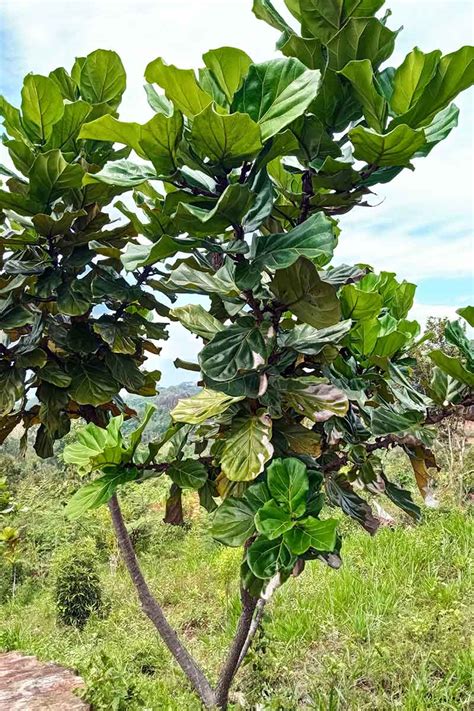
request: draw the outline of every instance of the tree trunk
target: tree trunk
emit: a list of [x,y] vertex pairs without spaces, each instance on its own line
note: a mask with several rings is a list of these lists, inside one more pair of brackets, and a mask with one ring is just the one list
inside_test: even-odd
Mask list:
[[215,708],[215,695],[213,690],[202,670],[183,645],[165,617],[161,607],[157,602],[150,591],[142,573],[127,530],[116,495],[109,500],[109,508],[122,557],[135,587],[143,610],[155,627],[171,653],[176,660],[202,701],[207,708]]
[[241,653],[246,644],[252,624],[255,609],[257,603],[257,599],[252,597],[246,590],[242,590],[241,594],[242,604],[242,610],[237,630],[226,660],[220,674],[216,691],[216,704],[219,709],[226,709],[228,704],[228,699],[230,687],[241,662]]

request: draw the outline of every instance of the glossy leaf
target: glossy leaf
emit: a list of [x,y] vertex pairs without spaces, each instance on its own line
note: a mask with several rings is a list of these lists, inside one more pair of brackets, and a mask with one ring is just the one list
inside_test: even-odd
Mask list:
[[137,475],[136,470],[130,469],[122,469],[118,467],[82,487],[71,497],[64,511],[65,515],[72,520],[76,520],[89,510],[95,509],[108,502],[112,497],[120,485],[133,480]]
[[393,92],[390,101],[391,107],[396,114],[402,114],[408,111],[411,107],[417,103],[426,87],[432,79],[436,71],[441,55],[440,50],[435,50],[426,54],[416,47],[405,58],[405,60],[396,71],[393,78]]
[[289,512],[272,500],[268,500],[259,510],[255,516],[255,526],[258,532],[265,535],[270,541],[281,536],[292,528],[295,522],[292,519]]
[[308,517],[298,522],[296,526],[284,534],[284,542],[292,553],[296,555],[302,555],[311,548],[318,551],[323,551],[332,552],[336,545],[336,536],[337,520],[333,519],[329,519],[322,521],[312,517]]
[[207,472],[202,463],[191,459],[186,459],[181,461],[175,462],[168,468],[167,472],[169,476],[176,485],[183,489],[200,489],[205,483],[208,477]]
[[96,362],[83,362],[75,364],[68,372],[71,377],[71,383],[68,389],[72,399],[81,404],[100,405],[110,401],[119,392],[120,388],[119,384],[113,379],[107,368],[98,361]]
[[214,538],[225,545],[233,547],[238,547],[244,544],[247,540],[255,531],[254,516],[254,510],[245,499],[240,499],[229,497],[219,506],[212,519],[211,533]]
[[21,104],[23,123],[30,138],[33,142],[43,143],[47,141],[51,134],[53,126],[61,119],[64,111],[64,106],[61,94],[55,83],[50,78],[39,75],[29,74],[25,79],[21,93],[22,99]]
[[273,456],[273,447],[271,443],[272,422],[269,416],[265,414],[261,414],[246,418],[238,418],[234,421],[231,429],[226,438],[220,462],[222,471],[227,478],[232,481],[249,481],[255,479],[263,470],[266,463]]
[[116,52],[109,50],[103,50],[99,49],[88,55],[82,65],[78,82],[82,96],[87,101],[94,104],[113,102],[119,98],[123,93],[126,87],[126,76],[124,68],[119,56]]
[[323,329],[318,329],[306,324],[298,324],[290,331],[282,336],[282,342],[285,347],[292,348],[298,352],[313,355],[317,355],[329,344],[335,345],[339,344],[349,331],[351,327],[351,320],[345,320]]
[[372,66],[369,59],[349,62],[340,72],[351,82],[355,94],[362,105],[365,118],[369,126],[377,131],[382,132],[385,126],[385,122],[387,114],[387,105],[385,100],[378,92],[374,82],[374,78]]
[[326,43],[330,40],[351,17],[368,17],[374,14],[383,4],[385,0],[332,0],[328,2],[324,0],[299,0],[299,11],[298,16],[304,28],[310,33]]
[[250,546],[247,552],[247,561],[250,568],[254,575],[259,578],[266,579],[272,578],[279,570],[289,570],[296,560],[292,555],[284,543],[282,539],[278,538],[274,540],[270,540],[260,535],[256,541]]
[[415,130],[403,124],[397,126],[387,134],[380,134],[373,130],[358,126],[349,132],[350,139],[354,147],[354,157],[376,166],[406,166],[425,142],[425,133],[421,130]]
[[231,47],[222,47],[217,49],[208,51],[203,55],[203,59],[206,66],[211,72],[230,105],[234,95],[239,88],[252,62],[249,56],[243,51],[239,49]]
[[185,399],[181,399],[170,414],[173,419],[178,422],[185,422],[191,424],[198,424],[203,422],[224,412],[234,403],[244,399],[241,397],[232,397],[222,393],[205,388],[196,395]]
[[149,63],[145,71],[146,80],[151,83],[155,83],[162,87],[165,92],[167,98],[173,103],[176,108],[187,116],[192,118],[198,114],[212,102],[213,98],[200,87],[193,70],[180,69],[173,65],[166,64],[160,57]]
[[278,271],[271,284],[271,288],[276,297],[283,303],[302,321],[316,328],[323,328],[333,325],[339,321],[341,313],[339,301],[336,295],[336,290],[330,284],[322,281],[315,266],[308,259],[301,258],[291,266]]
[[470,387],[474,387],[474,371],[470,370],[464,366],[460,359],[446,354],[442,350],[436,349],[429,353],[429,356],[438,367],[444,372],[456,380]]
[[301,255],[313,259],[322,258],[323,262],[329,261],[336,245],[336,236],[333,222],[321,213],[317,213],[301,224],[286,233],[263,235],[256,238],[255,247],[255,263],[259,268],[282,269],[290,266],[296,262]]
[[223,331],[225,327],[220,321],[210,314],[199,304],[191,304],[174,308],[170,310],[170,316],[177,319],[186,329],[206,340],[211,340],[218,332]]
[[319,87],[320,75],[319,71],[307,69],[300,61],[294,58],[271,60],[261,64],[251,66],[242,86],[236,94],[233,101],[232,110],[249,114],[252,119],[260,125],[263,139],[265,141],[280,131],[297,118],[302,115],[316,95]]
[[255,320],[250,317],[244,317],[224,330],[218,332],[202,350],[199,356],[199,362],[204,373],[215,381],[225,381],[232,380],[239,372],[254,370],[265,363],[267,348],[264,333]]
[[347,413],[349,405],[347,397],[343,391],[333,385],[319,382],[313,383],[309,380],[304,378],[298,379],[288,379],[286,382],[286,388],[284,396],[287,402],[297,413],[305,416],[314,422],[323,422],[329,419],[334,415],[342,418]]
[[277,459],[272,462],[267,471],[267,481],[269,490],[273,497],[288,513],[292,517],[298,517],[302,515],[306,508],[306,500],[309,488],[309,482],[306,467],[302,462],[294,458],[287,458],[283,459]]
[[213,163],[228,168],[236,167],[246,160],[253,160],[262,146],[259,126],[246,113],[235,113],[228,115],[222,114],[216,111],[214,105],[210,104],[199,114],[194,119],[190,136],[190,141],[197,154],[203,159],[207,158]]
[[70,189],[76,189],[81,187],[84,172],[80,165],[76,164],[71,164],[66,161],[59,150],[53,150],[38,155],[33,164],[30,171],[30,194],[32,198],[42,205],[44,209],[48,209],[51,203],[66,191]]

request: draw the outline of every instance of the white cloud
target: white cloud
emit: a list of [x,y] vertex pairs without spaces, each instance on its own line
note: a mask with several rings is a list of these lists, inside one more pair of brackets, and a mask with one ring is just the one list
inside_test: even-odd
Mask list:
[[456,314],[456,307],[440,304],[424,304],[415,302],[408,318],[416,320],[421,324],[423,329],[426,322],[429,317],[448,318],[451,320],[455,320],[459,318],[458,314]]
[[358,262],[370,264],[377,270],[393,271],[401,278],[416,282],[429,278],[439,278],[441,292],[443,278],[468,277],[472,274],[473,254],[473,245],[472,238],[463,220],[450,223],[419,219],[419,216],[411,215],[413,221],[403,220],[379,221],[375,213],[378,208],[374,208],[369,213],[374,215],[372,225],[368,218],[362,219],[353,218],[351,224],[343,228],[336,254],[336,262],[350,264]]

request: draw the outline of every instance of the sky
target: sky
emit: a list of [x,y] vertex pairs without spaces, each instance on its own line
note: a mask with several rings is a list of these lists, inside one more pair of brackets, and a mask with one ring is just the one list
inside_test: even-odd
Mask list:
[[[71,67],[75,57],[84,55],[98,48],[114,49],[121,55],[128,77],[128,87],[121,109],[121,119],[145,122],[151,115],[142,87],[144,70],[149,61],[159,56],[184,68],[200,66],[202,54],[209,49],[227,45],[243,48],[257,63],[277,55],[274,48],[278,33],[251,14],[252,0],[0,0],[0,93],[18,106],[23,76],[30,71],[46,74],[57,66]],[[367,262],[379,270],[395,271],[399,277],[419,284],[412,317],[423,321],[430,315],[455,317],[456,308],[474,302],[472,267],[474,260],[473,238],[474,216],[473,205],[474,93],[471,89],[456,102],[461,110],[459,127],[426,158],[415,161],[415,171],[406,170],[391,184],[378,186],[372,200],[374,207],[356,209],[341,218],[342,231],[335,262],[344,263]],[[393,0],[385,3],[393,12],[388,24],[393,30],[403,26],[390,64],[397,66],[416,44],[426,52],[439,47],[445,54],[473,41],[474,3],[470,0]],[[173,370],[172,361],[177,357],[191,359],[198,346],[195,338],[175,326],[156,366],[162,368],[164,385],[182,382],[188,374]],[[283,0],[274,0],[274,4],[285,14]]]

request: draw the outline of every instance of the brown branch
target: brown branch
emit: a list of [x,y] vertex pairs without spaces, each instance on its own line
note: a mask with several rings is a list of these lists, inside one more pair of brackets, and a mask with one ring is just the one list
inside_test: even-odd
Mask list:
[[300,224],[304,222],[308,218],[310,209],[310,199],[314,196],[314,192],[312,184],[312,173],[309,169],[303,173],[302,179],[302,183],[303,193],[300,205],[300,214],[297,222]]
[[217,707],[223,709],[227,708],[229,691],[235,675],[245,655],[242,653],[248,642],[247,651],[250,645],[248,641],[250,632],[254,618],[254,614],[257,603],[257,598],[252,597],[246,589],[242,589],[241,597],[242,599],[242,610],[237,630],[227,657],[220,674],[216,690],[216,703]]
[[[473,415],[472,410],[474,406],[474,396],[467,396],[461,403],[440,408],[433,409],[427,413],[424,424],[437,424],[450,417],[457,416],[465,417],[465,419],[472,419]],[[389,449],[396,446],[408,445],[413,444],[413,437],[401,437],[391,434],[378,438],[374,442],[364,444],[365,448],[368,453],[383,449]],[[338,454],[334,453],[334,458],[330,460],[322,467],[325,472],[330,472],[337,471],[349,462],[349,457],[347,453]]]
[[208,708],[215,707],[215,694],[204,673],[179,639],[175,631],[168,622],[160,606],[153,596],[143,576],[124,521],[116,495],[109,500],[109,508],[122,557],[134,585],[141,604],[142,609],[154,625],[162,639],[192,685],[202,702]]

